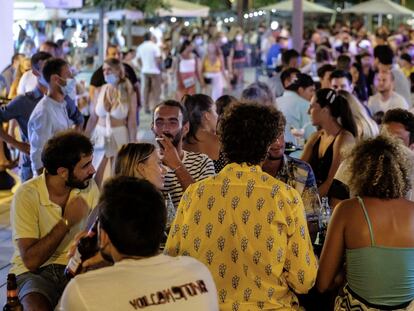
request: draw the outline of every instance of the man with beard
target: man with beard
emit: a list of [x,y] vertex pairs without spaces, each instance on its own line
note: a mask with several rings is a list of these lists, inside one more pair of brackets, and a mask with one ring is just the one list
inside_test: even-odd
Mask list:
[[172,100],[166,100],[155,107],[153,118],[152,129],[160,146],[164,165],[169,169],[165,177],[164,187],[163,191],[166,196],[170,195],[176,209],[183,193],[189,185],[215,174],[213,161],[204,154],[185,151],[182,149],[183,137],[189,132],[189,124],[187,111],[179,102]]
[[313,252],[306,224],[305,214],[302,201],[296,190],[262,171],[261,165],[270,146],[279,136],[283,137],[284,125],[281,121],[282,113],[273,107],[260,104],[240,102],[228,108],[220,120],[218,129],[222,150],[229,162],[217,175],[193,184],[187,188],[179,205],[176,217],[171,226],[164,253],[174,256],[190,256],[206,264],[213,276],[219,296],[220,310],[224,311],[237,310],[293,310],[299,305],[295,293],[306,293],[313,285],[317,270],[317,262]]
[[[318,195],[318,190],[315,177],[312,169],[310,165],[304,161],[289,156],[285,154],[285,139],[282,132],[277,138],[269,147],[266,158],[263,163],[262,166],[263,171],[296,189],[301,196],[304,206],[311,236],[317,231],[317,227],[313,227],[310,220],[317,218],[317,210],[315,210],[319,202]],[[281,118],[281,123],[285,123],[283,115]]]
[[397,108],[408,109],[409,107],[408,102],[401,95],[394,91],[395,83],[394,74],[390,71],[381,71],[376,74],[375,78],[375,82],[377,90],[377,93],[369,98],[367,106],[373,115],[381,111],[385,113],[389,110]]
[[74,237],[85,227],[87,216],[98,201],[99,191],[92,177],[95,172],[92,162],[93,146],[87,137],[74,131],[67,131],[56,135],[47,142],[42,153],[42,160],[45,171],[39,176],[21,185],[16,192],[11,205],[11,222],[13,235],[14,249],[11,272],[17,275],[18,293],[25,310],[53,310],[62,293],[67,281],[64,275],[64,269],[68,262],[67,253]]

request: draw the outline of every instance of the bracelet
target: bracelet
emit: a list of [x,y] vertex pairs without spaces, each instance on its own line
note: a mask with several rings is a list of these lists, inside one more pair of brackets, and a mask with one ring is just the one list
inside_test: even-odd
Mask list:
[[70,229],[69,221],[65,218],[62,218],[62,220],[68,229]]
[[173,170],[174,173],[183,166],[181,164],[174,169]]

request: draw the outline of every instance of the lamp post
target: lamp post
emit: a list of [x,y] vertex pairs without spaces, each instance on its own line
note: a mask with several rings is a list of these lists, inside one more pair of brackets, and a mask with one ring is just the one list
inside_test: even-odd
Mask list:
[[298,51],[300,52],[302,48],[303,40],[303,4],[302,0],[293,0],[292,24],[292,34],[293,48]]

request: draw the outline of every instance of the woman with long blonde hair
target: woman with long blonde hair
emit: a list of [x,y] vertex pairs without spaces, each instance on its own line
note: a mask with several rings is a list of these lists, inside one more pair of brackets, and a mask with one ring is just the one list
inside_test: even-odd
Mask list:
[[91,115],[86,128],[86,134],[92,137],[94,144],[94,165],[97,170],[95,178],[99,186],[104,178],[105,169],[108,163],[111,164],[112,160],[122,145],[136,141],[137,130],[136,117],[136,109],[133,98],[134,94],[133,87],[130,82],[126,79],[123,64],[117,59],[112,58],[105,60],[103,67],[104,76],[106,83],[97,91],[96,100],[92,104]]
[[360,101],[353,95],[346,91],[341,90],[337,93],[342,96],[347,100],[357,127],[357,132],[356,139],[361,140],[374,137],[379,134],[379,128],[376,122],[371,118],[366,109]]

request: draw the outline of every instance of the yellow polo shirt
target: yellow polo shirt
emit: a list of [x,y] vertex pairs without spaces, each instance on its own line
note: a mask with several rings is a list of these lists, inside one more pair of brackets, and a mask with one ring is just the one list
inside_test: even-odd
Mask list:
[[166,252],[171,256],[184,255],[193,257],[204,263],[212,273],[218,292],[220,311],[271,310],[293,310],[299,308],[295,293],[306,293],[314,284],[317,271],[317,265],[308,231],[303,204],[300,196],[296,190],[263,172],[259,166],[232,163],[226,166],[218,175],[193,184],[187,188],[179,205],[176,218],[172,225],[166,246]]
[[[45,172],[43,174],[24,183],[17,190],[13,198],[11,206],[11,215],[12,235],[14,246],[14,253],[11,261],[12,265],[10,272],[18,275],[28,271],[26,267],[23,263],[17,243],[17,239],[26,238],[40,239],[46,236],[52,229],[62,218],[62,208],[50,200],[48,191],[45,180]],[[42,266],[53,264],[67,265],[68,261],[67,254],[70,246],[76,234],[85,228],[86,222],[86,216],[85,219],[73,227],[63,239],[54,253]],[[70,194],[68,202],[75,196],[80,195],[84,198],[91,210],[97,205],[99,197],[99,190],[94,180],[90,180],[88,188],[82,190],[78,189],[73,189]]]

